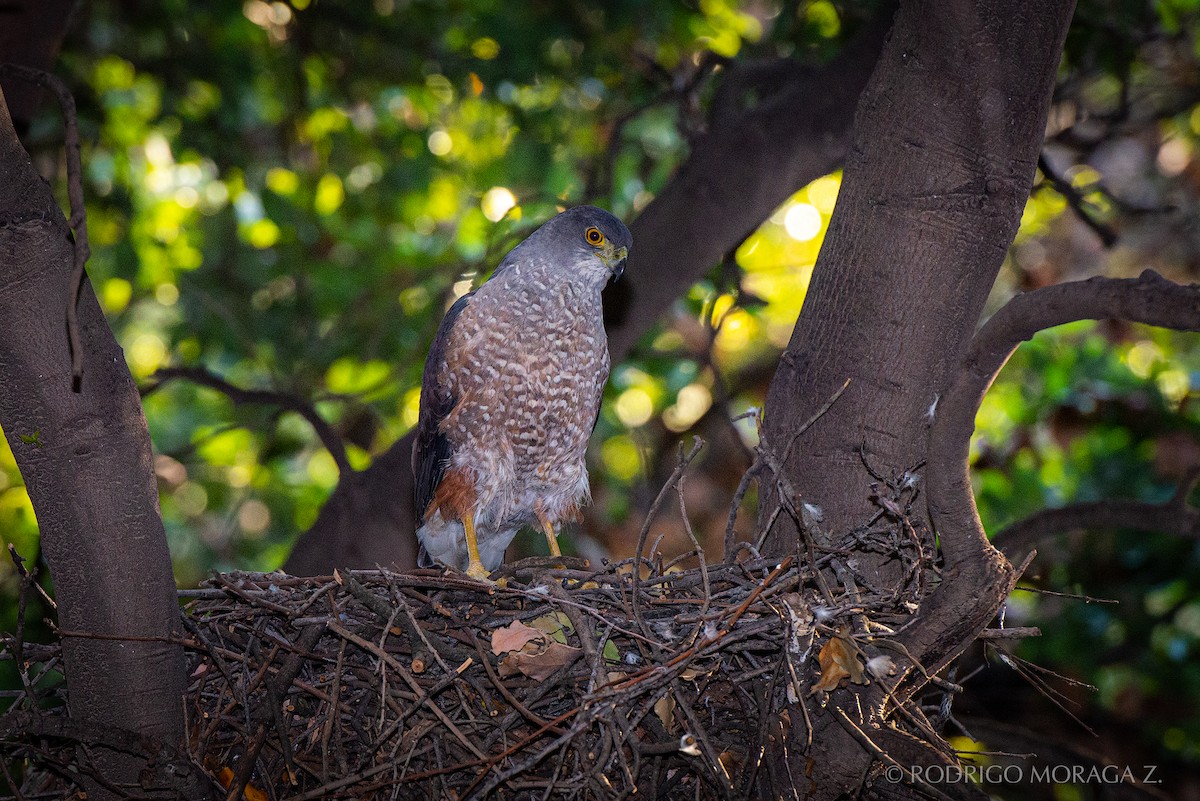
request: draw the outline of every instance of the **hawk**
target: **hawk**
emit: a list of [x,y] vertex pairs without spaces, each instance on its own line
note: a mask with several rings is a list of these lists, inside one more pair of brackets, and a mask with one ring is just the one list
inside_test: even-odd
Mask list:
[[578,519],[580,507],[591,499],[584,454],[597,418],[610,363],[602,316],[601,291],[608,281],[620,277],[632,238],[623,222],[604,210],[584,205],[556,215],[514,248],[482,286],[453,303],[437,331],[424,370],[413,459],[420,566],[441,562],[482,580],[501,564],[505,550],[520,528],[535,525],[545,533],[552,555],[560,555],[555,529],[559,522]]

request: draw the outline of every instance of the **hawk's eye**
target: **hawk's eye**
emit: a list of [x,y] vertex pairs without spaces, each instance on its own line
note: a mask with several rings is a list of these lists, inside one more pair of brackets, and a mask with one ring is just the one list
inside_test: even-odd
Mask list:
[[595,247],[601,247],[605,242],[605,237],[599,229],[593,226],[588,228],[585,232],[585,240],[591,245]]

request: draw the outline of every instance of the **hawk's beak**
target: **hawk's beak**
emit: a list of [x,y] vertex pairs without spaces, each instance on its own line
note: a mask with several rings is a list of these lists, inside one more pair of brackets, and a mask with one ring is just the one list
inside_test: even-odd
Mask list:
[[625,246],[614,249],[605,249],[600,256],[602,260],[610,270],[611,274],[611,280],[616,281],[622,276],[628,254],[628,250]]

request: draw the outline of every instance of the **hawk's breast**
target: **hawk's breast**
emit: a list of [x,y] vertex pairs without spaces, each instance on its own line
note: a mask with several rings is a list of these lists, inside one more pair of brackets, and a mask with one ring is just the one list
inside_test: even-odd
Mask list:
[[598,298],[582,297],[568,285],[542,291],[519,289],[505,293],[477,293],[459,320],[446,353],[445,380],[459,401],[442,425],[453,447],[455,466],[470,467],[476,474],[481,507],[494,498],[504,508],[496,510],[501,520],[532,498],[545,505],[549,497],[569,496],[572,504],[588,493],[584,457],[610,365]]

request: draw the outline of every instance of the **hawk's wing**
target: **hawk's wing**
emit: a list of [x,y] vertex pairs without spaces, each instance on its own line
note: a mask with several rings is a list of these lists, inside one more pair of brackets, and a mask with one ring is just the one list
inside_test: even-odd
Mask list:
[[[441,422],[453,409],[458,400],[447,387],[439,383],[438,374],[445,357],[445,348],[454,324],[474,293],[468,293],[453,304],[444,317],[434,338],[424,369],[421,391],[419,419],[412,454],[412,466],[415,482],[415,525],[418,529],[423,525],[425,515],[434,498],[435,492],[445,473],[447,464],[452,454],[449,440],[439,427]],[[422,547],[417,558],[419,564],[427,560]]]

